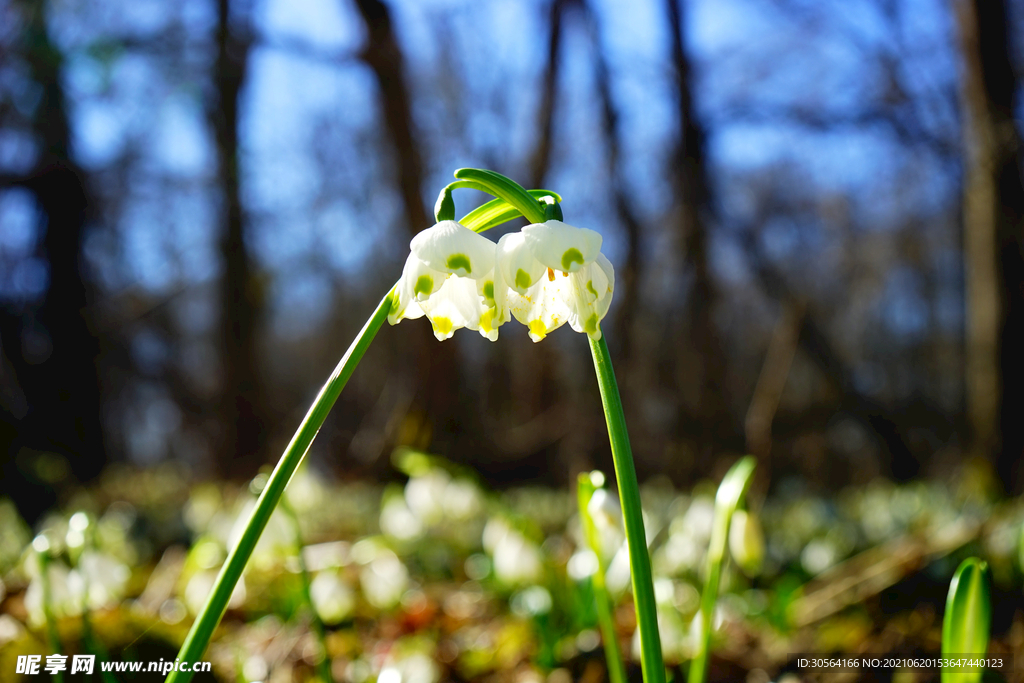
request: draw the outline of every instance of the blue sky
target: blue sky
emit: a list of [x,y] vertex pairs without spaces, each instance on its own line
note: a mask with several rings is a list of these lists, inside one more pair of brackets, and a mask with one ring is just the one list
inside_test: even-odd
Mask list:
[[[398,205],[371,72],[356,58],[365,36],[353,6],[341,0],[254,0],[250,6],[258,36],[244,93],[242,131],[243,188],[254,253],[270,277],[280,330],[301,335],[316,328],[334,286],[357,283],[367,267],[398,269],[408,235]],[[854,126],[824,131],[744,114],[798,106],[837,117],[884,96],[878,63],[864,51],[900,49],[891,27],[870,2],[791,3],[800,11],[784,12],[768,0],[691,0],[687,38],[695,66],[699,111],[707,125],[713,174],[724,221],[749,221],[752,205],[742,191],[744,180],[784,164],[806,185],[808,198],[837,197],[855,230],[897,231],[909,213],[947,215],[958,194],[957,179],[947,163],[899,143],[885,126]],[[101,279],[111,291],[134,287],[158,295],[215,279],[220,271],[215,246],[219,202],[211,186],[216,164],[203,104],[213,3],[203,0],[181,2],[69,0],[54,6],[51,31],[68,54],[65,80],[72,102],[75,156],[100,180],[126,174],[128,190],[105,217],[120,239],[92,244]],[[496,164],[509,174],[523,173],[534,142],[539,81],[546,56],[546,1],[403,0],[391,3],[403,51],[428,173],[424,200],[429,204],[457,166]],[[620,115],[624,168],[639,211],[647,224],[660,220],[672,201],[664,176],[675,131],[675,92],[663,2],[594,1]],[[571,16],[566,28],[554,157],[546,185],[561,192],[573,221],[603,231],[613,262],[621,258],[622,238],[607,197],[604,146],[593,79],[594,47],[581,24]],[[920,90],[925,125],[948,124],[955,113],[929,106],[956,85],[947,6],[937,0],[912,0],[899,20],[905,82]],[[45,265],[24,258],[33,248],[30,199],[9,192],[0,197],[0,258],[21,264],[0,285],[26,294],[45,285]],[[820,258],[799,275],[810,283],[835,269],[832,239],[812,226],[765,230],[766,248],[781,261],[817,251]],[[724,232],[712,252],[722,281],[739,285],[747,280],[742,260]],[[891,291],[915,290],[902,279],[878,286],[878,301],[904,301],[881,319],[919,321],[922,312]],[[145,46],[169,30],[181,30],[175,60],[151,55]],[[143,45],[103,59],[96,45],[127,35]],[[655,266],[670,245],[653,229],[644,248]],[[0,160],[18,166],[17,142],[0,140]],[[943,226],[931,239],[955,248],[955,227]]]

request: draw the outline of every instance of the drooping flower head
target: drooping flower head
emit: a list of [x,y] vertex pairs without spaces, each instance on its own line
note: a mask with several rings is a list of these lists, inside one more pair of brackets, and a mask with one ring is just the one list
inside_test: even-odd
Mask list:
[[405,318],[413,319],[425,316],[430,320],[435,335],[440,341],[451,337],[454,331],[463,327],[474,330],[493,341],[497,339],[498,329],[503,321],[496,317],[494,298],[494,273],[495,243],[454,221],[445,220],[417,234],[410,243],[411,252],[405,264],[395,300],[388,318],[392,326]]
[[495,315],[498,320],[507,320],[509,313],[528,328],[530,336],[535,342],[567,322],[575,331],[585,333],[597,341],[601,338],[600,322],[609,310],[614,284],[614,273],[611,263],[600,251],[602,238],[596,231],[574,227],[557,220],[549,220],[543,223],[529,225],[520,232],[505,235],[498,242],[496,253],[495,282]]

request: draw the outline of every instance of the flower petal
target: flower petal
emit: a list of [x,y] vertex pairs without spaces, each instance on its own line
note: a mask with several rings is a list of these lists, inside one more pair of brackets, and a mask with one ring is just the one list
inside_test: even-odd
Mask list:
[[465,327],[476,331],[480,328],[481,318],[489,309],[483,302],[477,290],[477,283],[471,278],[452,276],[447,279],[439,291],[419,305],[432,324],[435,336],[439,341],[451,337],[455,330]]
[[552,280],[547,277],[543,277],[523,295],[510,289],[508,293],[508,306],[513,316],[520,322],[528,327],[530,337],[536,343],[566,322],[572,313],[569,303],[571,299],[571,283],[569,278],[559,275]]
[[578,228],[556,220],[550,220],[540,224],[531,224],[522,229],[522,233],[535,258],[548,268],[571,273],[592,262],[600,252],[602,237],[598,232],[584,228]]
[[[402,276],[398,284],[396,296],[393,300],[391,309],[388,316],[389,324],[394,325],[404,319],[414,319],[424,316],[423,312],[416,300],[415,287],[421,267],[426,267],[411,253],[404,266]],[[437,281],[437,289],[443,284],[444,274]]]
[[484,275],[494,267],[495,246],[493,242],[454,221],[442,221],[434,226],[417,234],[410,243],[412,253],[429,268],[437,271],[475,279]]
[[403,271],[402,278],[407,281],[407,286],[418,303],[427,300],[431,295],[440,290],[448,276],[446,272],[429,268],[426,263],[417,258],[411,253]]
[[479,331],[481,335],[492,341],[496,341],[498,334],[498,329],[503,323],[508,321],[510,317],[505,306],[505,293],[507,289],[501,281],[499,274],[496,269],[476,281],[478,294],[486,311],[480,317],[480,324]]
[[530,249],[525,236],[522,232],[505,234],[498,242],[496,249],[496,269],[499,270],[505,283],[512,289],[521,295],[525,295],[528,289],[540,280],[546,269],[545,265],[538,260]]
[[614,285],[614,271],[610,262],[603,254],[599,254],[595,262],[570,275],[572,286],[571,314],[567,320],[575,331],[585,333],[597,341],[601,338],[600,322],[605,316],[610,306]]

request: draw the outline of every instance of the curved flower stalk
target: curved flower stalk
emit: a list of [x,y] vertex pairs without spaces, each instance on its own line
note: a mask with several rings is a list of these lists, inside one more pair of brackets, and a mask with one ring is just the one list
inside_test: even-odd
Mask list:
[[[264,487],[233,549],[229,552],[206,601],[180,649],[178,659],[189,664],[200,659],[224,613],[234,589],[289,482],[337,398],[385,319],[393,325],[406,318],[428,317],[439,340],[446,339],[463,326],[495,341],[499,326],[514,317],[527,326],[535,342],[565,323],[588,335],[608,427],[628,548],[645,683],[663,683],[665,678],[650,565],[637,482],[624,416],[607,346],[599,326],[608,310],[615,284],[611,263],[600,253],[600,234],[561,223],[560,196],[545,190],[527,190],[500,174],[479,169],[458,169],[455,182],[443,189],[435,209],[436,225],[413,238],[401,279],[380,303],[320,391]],[[497,198],[455,221],[451,190],[462,187],[490,193]],[[522,232],[502,239],[497,245],[476,233],[520,215],[532,222]],[[189,683],[191,671],[171,671],[165,683]]]
[[495,296],[496,318],[504,322],[511,315],[528,328],[531,339],[536,343],[567,322],[575,331],[588,334],[595,341],[601,339],[600,322],[608,312],[614,287],[614,271],[610,262],[600,251],[602,238],[596,231],[572,226],[557,220],[549,220],[543,223],[529,225],[520,232],[505,235],[498,241],[495,274]]
[[505,321],[496,316],[494,297],[495,292],[494,273],[495,243],[452,220],[444,220],[417,234],[410,243],[410,254],[406,261],[388,321],[392,326],[404,319],[413,319],[425,316],[430,320],[436,338],[442,341],[452,336],[454,331],[464,327],[478,332],[493,342],[498,338],[498,327]]

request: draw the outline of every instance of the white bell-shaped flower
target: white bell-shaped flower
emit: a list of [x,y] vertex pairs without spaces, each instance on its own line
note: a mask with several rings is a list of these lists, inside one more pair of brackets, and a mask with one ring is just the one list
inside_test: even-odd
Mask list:
[[536,343],[566,322],[576,331],[586,333],[597,341],[601,338],[600,323],[608,311],[614,287],[614,271],[612,265],[600,251],[602,237],[594,231],[570,226],[555,219],[544,223],[528,225],[521,232],[506,235],[499,240],[496,251],[495,282],[495,318],[502,322],[509,320],[509,314],[528,327],[530,336]]
[[395,300],[389,315],[389,322],[393,325],[406,318],[413,319],[425,316],[431,321],[436,338],[442,340],[451,337],[455,330],[465,327],[477,331],[492,341],[497,340],[498,328],[504,321],[496,316],[494,277],[495,246],[493,242],[454,221],[443,221],[417,234],[410,243],[411,252],[405,264]]

